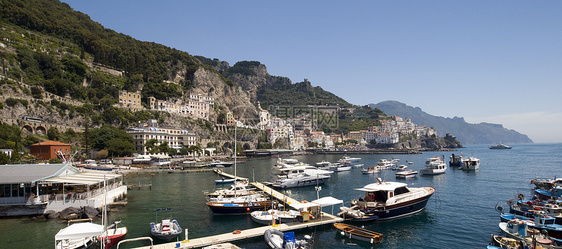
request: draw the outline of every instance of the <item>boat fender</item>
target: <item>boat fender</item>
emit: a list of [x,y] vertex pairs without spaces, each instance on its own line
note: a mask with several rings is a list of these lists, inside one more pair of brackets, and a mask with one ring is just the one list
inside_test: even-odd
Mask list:
[[340,234],[343,236],[345,236],[345,232],[341,231]]
[[374,241],[373,242],[373,238],[372,239],[371,237],[370,242],[372,245]]

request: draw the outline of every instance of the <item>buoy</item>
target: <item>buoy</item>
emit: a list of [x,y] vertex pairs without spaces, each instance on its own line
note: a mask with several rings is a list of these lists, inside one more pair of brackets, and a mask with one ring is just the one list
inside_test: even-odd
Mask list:
[[241,230],[237,230],[233,231],[233,234],[240,234],[241,232]]
[[249,206],[246,210],[248,213],[250,210]]

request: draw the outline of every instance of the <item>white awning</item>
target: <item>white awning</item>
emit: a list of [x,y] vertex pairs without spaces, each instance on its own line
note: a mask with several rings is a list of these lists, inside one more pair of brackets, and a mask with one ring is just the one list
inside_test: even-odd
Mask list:
[[64,183],[73,184],[93,185],[96,184],[101,183],[105,180],[108,181],[122,176],[120,174],[106,173],[100,173],[88,171],[89,172],[82,172],[71,175],[52,177],[43,180],[46,182]]
[[302,209],[310,207],[319,206],[320,206],[319,204],[311,202],[308,202],[304,203],[297,203],[290,205],[296,209]]
[[72,239],[77,239],[89,237],[102,235],[104,228],[102,225],[87,222],[85,223],[79,223],[73,224],[65,228],[60,230],[55,236],[55,240]]
[[330,196],[326,197],[325,197],[312,201],[312,203],[315,203],[321,206],[321,207],[337,205],[338,204],[343,204],[343,200],[340,200]]

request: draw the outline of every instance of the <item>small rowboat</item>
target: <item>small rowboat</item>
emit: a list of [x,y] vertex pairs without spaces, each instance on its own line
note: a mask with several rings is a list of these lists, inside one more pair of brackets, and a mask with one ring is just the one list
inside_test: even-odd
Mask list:
[[336,223],[335,222],[334,227],[341,231],[342,235],[346,236],[350,238],[356,239],[364,241],[369,242],[372,244],[381,242],[383,238],[383,234],[375,232],[355,226],[347,224],[341,223]]

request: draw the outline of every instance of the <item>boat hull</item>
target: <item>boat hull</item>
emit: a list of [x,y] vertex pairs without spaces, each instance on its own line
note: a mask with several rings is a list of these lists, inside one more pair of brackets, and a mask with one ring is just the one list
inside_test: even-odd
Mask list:
[[230,203],[208,202],[207,204],[213,213],[226,214],[242,214],[249,213],[255,211],[263,210],[272,206],[273,202],[271,201],[263,201],[259,202],[255,202],[250,204],[244,203]]
[[274,187],[283,188],[306,187],[304,186],[314,186],[319,185],[324,183],[328,178],[325,178],[321,177],[319,178],[299,179],[298,180],[290,181],[275,183],[273,185]]
[[344,234],[341,234],[351,239],[355,239],[371,243],[372,244],[381,242],[383,238],[383,235],[379,233],[375,232],[362,228],[351,225],[340,223],[335,223],[334,226],[336,228]]
[[427,202],[434,192],[414,200],[409,201],[394,205],[387,206],[376,210],[370,209],[364,211],[365,215],[361,217],[352,218],[351,221],[362,222],[394,219],[399,218],[417,213],[422,211],[426,207]]

